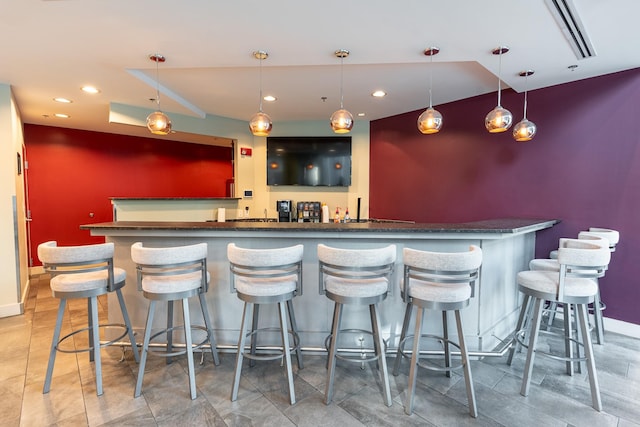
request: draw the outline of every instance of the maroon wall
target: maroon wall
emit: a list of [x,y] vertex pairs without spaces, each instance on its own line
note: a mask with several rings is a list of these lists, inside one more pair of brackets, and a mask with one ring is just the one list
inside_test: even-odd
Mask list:
[[[640,68],[628,71],[529,92],[528,118],[538,125],[538,133],[532,141],[520,143],[514,141],[510,131],[499,134],[489,134],[484,128],[484,117],[496,104],[496,93],[435,107],[444,115],[444,126],[439,134],[421,135],[415,126],[419,111],[371,122],[370,217],[407,219],[422,222],[457,222],[506,217],[555,218],[563,221],[551,229],[538,233],[537,256],[545,257],[549,250],[555,248],[559,237],[575,237],[578,232],[591,226],[611,228],[620,230],[621,240],[601,288],[602,297],[607,304],[606,316],[640,325],[640,310],[636,309],[640,294],[640,268],[636,254],[640,253],[640,135],[638,128],[640,117]],[[509,90],[503,92],[502,105],[513,113],[515,123],[522,118],[523,95]]]
[[89,236],[88,231],[79,229],[79,224],[112,221],[111,197],[226,197],[227,179],[233,178],[232,148],[185,143],[158,139],[136,137],[26,124],[23,129],[28,163],[28,197],[32,216],[31,229],[32,258],[35,265],[40,265],[35,251],[38,244],[48,240],[57,240],[60,245],[88,244],[105,240],[103,238]]

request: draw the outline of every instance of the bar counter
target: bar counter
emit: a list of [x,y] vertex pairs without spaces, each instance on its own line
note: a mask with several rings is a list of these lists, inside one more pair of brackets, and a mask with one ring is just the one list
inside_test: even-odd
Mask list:
[[[402,248],[406,246],[419,250],[450,251],[466,251],[471,243],[483,249],[483,263],[470,306],[462,310],[465,335],[469,348],[477,355],[492,355],[514,329],[520,300],[515,281],[517,272],[528,268],[529,261],[534,257],[536,232],[551,227],[559,221],[551,219],[517,219],[511,218],[452,224],[440,223],[414,223],[379,220],[345,224],[323,223],[280,223],[263,220],[226,222],[164,222],[122,221],[81,225],[94,236],[102,236],[115,244],[114,263],[127,271],[127,284],[123,290],[130,316],[138,337],[142,337],[148,303],[136,288],[135,266],[130,257],[130,246],[138,240],[149,246],[173,246],[208,242],[208,269],[211,275],[211,285],[206,298],[214,326],[214,334],[220,348],[234,348],[237,343],[243,303],[230,291],[230,276],[226,253],[227,244],[233,242],[242,247],[255,248],[270,248],[304,244],[303,275],[303,294],[293,299],[301,341],[304,351],[323,351],[325,339],[330,331],[333,304],[318,292],[318,265],[316,248],[318,243],[345,248],[369,248],[395,244],[398,252],[391,294],[380,306],[380,315],[384,337],[390,350],[396,347],[403,320],[404,308],[398,285],[402,276]],[[345,310],[344,327],[357,330],[347,335],[340,347],[358,350],[362,345],[367,346],[368,338],[356,329],[369,329],[368,307],[349,307]],[[441,333],[441,313],[429,312],[425,318],[427,333]],[[261,324],[277,325],[277,313],[274,308],[265,306],[260,309]],[[267,346],[279,343],[277,334],[265,333],[258,344]],[[160,329],[167,313],[158,312],[154,326]],[[195,322],[202,322],[195,304],[191,311]],[[110,322],[121,321],[115,310],[108,313]],[[109,305],[116,304],[115,296],[109,295]]]

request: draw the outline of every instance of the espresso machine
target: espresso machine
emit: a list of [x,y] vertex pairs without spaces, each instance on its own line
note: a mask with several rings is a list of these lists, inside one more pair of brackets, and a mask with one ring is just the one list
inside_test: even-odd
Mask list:
[[291,222],[293,217],[293,202],[290,200],[278,200],[276,203],[276,209],[278,213],[278,222]]

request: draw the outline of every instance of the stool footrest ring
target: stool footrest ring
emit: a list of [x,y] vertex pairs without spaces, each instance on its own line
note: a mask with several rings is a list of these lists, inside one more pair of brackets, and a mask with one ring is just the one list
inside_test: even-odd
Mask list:
[[[95,348],[91,345],[87,347],[82,348],[66,349],[61,347],[62,342],[71,337],[79,333],[86,332],[90,332],[91,328],[87,326],[83,328],[75,330],[71,332],[63,337],[59,339],[55,346],[56,350],[62,353],[77,353],[93,351]],[[125,331],[120,335],[112,340],[100,343],[100,348],[106,347],[118,342],[128,334],[129,330],[124,324],[117,324],[99,324],[98,327],[101,328],[121,328]]]
[[[367,348],[367,349],[362,348],[357,350],[353,350],[354,353],[359,352],[361,356],[347,356],[336,351],[336,358],[342,360],[353,363],[373,362],[378,360],[379,356],[375,354],[375,350]],[[345,332],[359,333],[373,336],[372,332],[368,330],[358,329],[342,329],[338,332],[341,334]],[[329,334],[325,339],[324,344],[326,350],[329,354],[330,344],[333,334]],[[383,339],[384,349],[380,354],[386,354],[388,343],[386,339]],[[365,357],[365,353],[374,353],[374,356]]]
[[[418,366],[432,371],[443,372],[448,372],[461,369],[464,367],[464,363],[461,363],[446,367],[439,366],[435,364],[420,361],[420,354],[418,354],[417,364]],[[440,341],[442,345],[451,345],[461,351],[460,345],[456,342],[444,338],[444,337],[431,334],[422,334],[420,338],[434,339]],[[414,338],[414,335],[406,335],[404,339],[399,342],[398,349],[403,358],[412,358],[411,353],[405,352],[404,347],[407,340]],[[444,355],[444,349],[439,356]],[[452,355],[457,355],[454,353],[449,353]],[[424,356],[422,359],[426,359]]]
[[[147,351],[161,357],[170,357],[188,354],[186,349],[170,352],[167,350],[163,351],[159,350],[153,350],[150,346]],[[202,348],[210,339],[210,333],[206,327],[197,325],[191,325],[191,329],[201,330],[206,332],[206,336],[201,342],[192,345],[192,350],[196,350]],[[160,331],[154,334],[150,337],[149,342],[153,341],[153,339],[159,336],[178,329],[183,330],[185,326],[178,325],[171,328],[167,328]]]
[[[243,357],[253,360],[260,360],[264,361],[281,359],[284,355],[283,351],[278,352],[274,354],[251,354],[250,351],[243,350]],[[289,330],[286,332],[293,337],[293,346],[288,349],[288,353],[291,354],[298,350],[300,345],[299,342],[299,336],[295,331]],[[257,335],[258,332],[269,331],[280,331],[280,328],[276,327],[270,327],[266,328],[261,328],[251,331],[245,335],[249,337],[253,335]]]
[[[534,353],[549,357],[550,358],[556,360],[568,362],[585,362],[589,359],[585,357],[576,357],[562,356],[548,352],[543,351],[535,348]],[[526,349],[528,349],[528,343],[525,342],[525,330],[521,330],[514,333],[514,338],[520,345]],[[583,348],[585,347],[582,342],[575,338],[571,338],[568,340]],[[553,335],[553,333],[548,331],[540,330],[539,334]],[[565,339],[567,337],[561,337]]]

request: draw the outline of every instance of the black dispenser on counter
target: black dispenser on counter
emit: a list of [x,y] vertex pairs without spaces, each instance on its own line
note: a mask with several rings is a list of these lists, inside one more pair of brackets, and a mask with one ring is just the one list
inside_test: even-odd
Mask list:
[[321,203],[317,201],[312,202],[297,202],[297,222],[310,222],[317,223],[321,222]]
[[278,213],[278,222],[292,222],[293,218],[293,202],[290,200],[278,200],[276,203],[276,209]]

